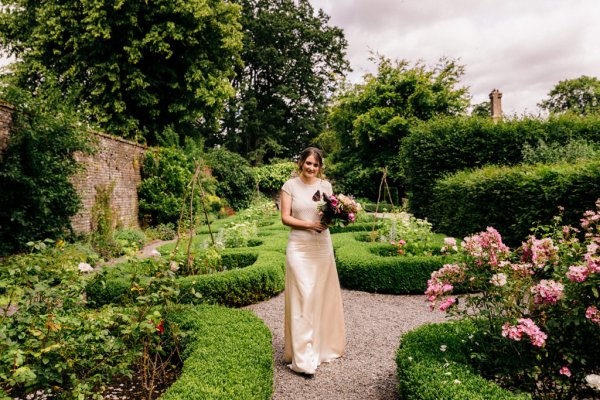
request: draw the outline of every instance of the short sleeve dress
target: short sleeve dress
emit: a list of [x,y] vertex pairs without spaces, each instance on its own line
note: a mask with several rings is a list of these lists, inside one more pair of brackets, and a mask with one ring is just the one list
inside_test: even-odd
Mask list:
[[[322,362],[328,362],[343,355],[345,350],[345,331],[341,293],[329,229],[320,233],[308,230],[292,229],[289,234],[286,252],[285,311],[285,361],[290,363],[290,368],[297,372],[313,374]],[[283,185],[282,190],[291,196],[291,211],[293,217],[302,220],[315,222],[319,220],[317,207],[318,201],[312,200],[316,192],[333,194],[331,184],[324,180],[318,179],[316,183],[311,185],[306,184],[297,176],[289,180]]]

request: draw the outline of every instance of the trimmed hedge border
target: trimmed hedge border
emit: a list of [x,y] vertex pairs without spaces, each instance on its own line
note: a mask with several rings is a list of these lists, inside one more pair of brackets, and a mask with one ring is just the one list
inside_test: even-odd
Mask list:
[[428,324],[401,335],[400,344],[396,354],[397,373],[401,398],[408,400],[462,400],[466,399],[479,400],[522,400],[531,399],[530,395],[515,393],[502,388],[478,375],[469,364],[468,335],[475,331],[474,325],[467,320],[436,324]]
[[490,166],[472,171],[461,171],[436,182],[433,199],[437,207],[429,216],[431,223],[440,231],[460,237],[480,231],[485,230],[486,226],[493,226],[502,234],[504,241],[510,245],[517,245],[524,241],[530,233],[531,226],[537,221],[542,224],[550,224],[558,211],[558,206],[565,207],[564,224],[578,226],[581,216],[586,210],[593,209],[595,202],[600,196],[600,160],[593,160],[573,164],[529,165],[510,167],[496,167]]
[[394,294],[423,294],[426,289],[426,284],[432,272],[441,268],[444,264],[453,262],[450,257],[437,256],[419,257],[383,256],[375,254],[371,249],[381,247],[382,243],[372,243],[357,241],[355,233],[341,233],[333,236],[338,273],[341,285],[348,289],[379,293]]
[[[284,287],[284,279],[285,257],[282,253],[264,250],[257,251],[254,247],[227,250],[222,256],[250,254],[257,259],[252,265],[245,267],[212,274],[180,277],[176,281],[179,285],[180,293],[178,301],[182,303],[205,304],[218,304],[233,307],[240,307],[269,299],[283,291]],[[102,277],[91,280],[86,289],[88,300],[96,306],[112,303],[121,304],[129,298],[129,292],[134,271],[125,264],[121,266],[110,267]],[[200,293],[200,297],[195,296],[193,292]]]
[[274,368],[273,363],[272,337],[270,331],[263,321],[250,311],[207,305],[199,306],[181,306],[180,312],[172,313],[173,322],[178,323],[183,330],[189,330],[189,336],[185,339],[183,357],[184,363],[181,376],[162,396],[162,400],[228,400],[232,399],[267,400],[272,398]]

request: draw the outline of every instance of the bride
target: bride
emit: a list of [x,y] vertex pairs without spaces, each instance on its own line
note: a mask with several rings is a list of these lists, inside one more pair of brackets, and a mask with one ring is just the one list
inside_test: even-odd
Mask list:
[[341,293],[334,257],[330,233],[327,225],[321,223],[317,207],[323,193],[333,194],[331,184],[322,178],[323,156],[319,149],[310,146],[302,152],[298,161],[299,175],[283,184],[281,198],[281,216],[283,224],[291,227],[286,250],[285,317],[284,335],[285,339],[285,359],[293,371],[313,376],[321,362],[329,362],[343,355],[345,348],[345,332]]

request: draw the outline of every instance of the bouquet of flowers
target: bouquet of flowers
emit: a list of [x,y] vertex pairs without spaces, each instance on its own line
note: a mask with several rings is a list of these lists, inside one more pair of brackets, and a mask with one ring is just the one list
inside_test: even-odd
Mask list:
[[362,209],[360,204],[353,199],[352,197],[341,194],[335,195],[329,195],[323,192],[322,199],[318,206],[318,209],[320,213],[322,222],[328,225],[347,226],[350,222],[355,223],[356,215]]

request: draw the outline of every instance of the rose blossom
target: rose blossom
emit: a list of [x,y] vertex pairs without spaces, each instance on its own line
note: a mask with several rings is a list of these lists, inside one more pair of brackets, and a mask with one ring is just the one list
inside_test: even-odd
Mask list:
[[589,306],[586,310],[585,317],[590,320],[594,323],[600,325],[600,310],[594,306]]
[[537,347],[544,347],[547,336],[530,318],[522,318],[518,320],[518,325],[510,325],[509,323],[505,323],[502,328],[502,336],[516,341],[520,341],[524,333],[529,337],[532,344]]
[[440,304],[439,310],[441,311],[445,311],[458,301],[457,300],[456,298],[448,298]]
[[507,282],[507,279],[505,274],[503,273],[499,273],[493,275],[490,281],[490,283],[496,286],[500,287],[504,286]]
[[589,272],[587,267],[585,266],[571,266],[570,265],[569,270],[566,274],[566,276],[570,281],[579,283],[584,281],[587,279]]
[[565,376],[567,377],[571,377],[571,375],[572,375],[570,370],[567,366],[563,366],[559,371],[560,374]]
[[555,304],[563,297],[563,293],[564,287],[561,283],[551,280],[546,280],[542,279],[539,284],[531,288],[531,291],[534,295],[534,304]]

